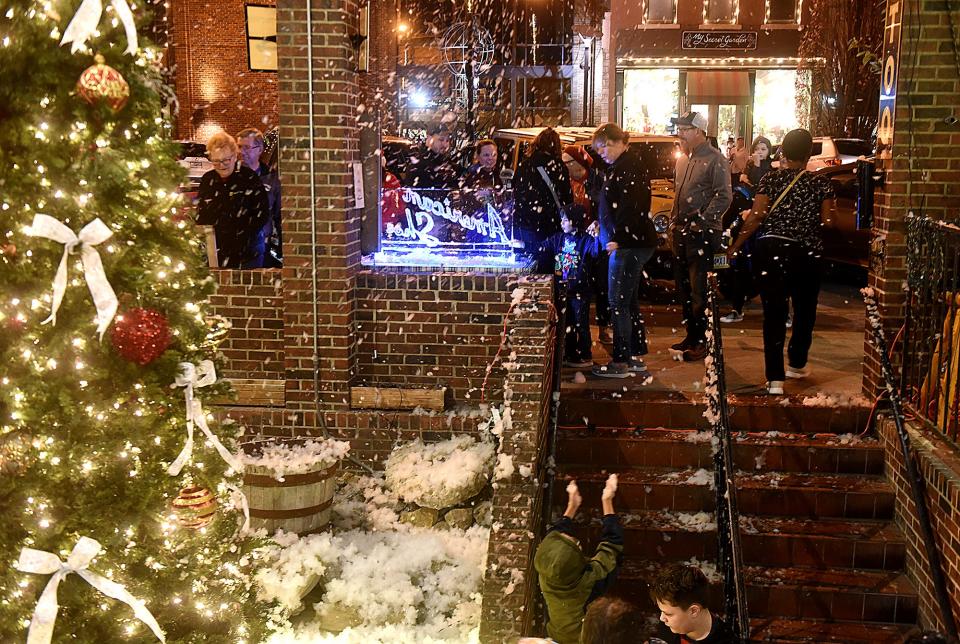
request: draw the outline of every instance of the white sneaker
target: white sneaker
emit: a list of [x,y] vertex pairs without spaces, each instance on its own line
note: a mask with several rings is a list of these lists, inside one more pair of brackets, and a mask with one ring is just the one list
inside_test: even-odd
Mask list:
[[788,316],[785,323],[785,327],[789,329],[790,328],[792,328],[793,324],[793,319],[791,315],[788,315]]
[[808,377],[811,374],[811,370],[809,366],[806,366],[802,368],[797,368],[788,366],[785,371],[785,376],[788,378],[792,378],[796,379]]
[[784,381],[767,381],[767,393],[770,395],[784,395]]
[[744,317],[743,313],[734,310],[726,315],[721,317],[720,320],[723,323],[735,323],[743,321]]

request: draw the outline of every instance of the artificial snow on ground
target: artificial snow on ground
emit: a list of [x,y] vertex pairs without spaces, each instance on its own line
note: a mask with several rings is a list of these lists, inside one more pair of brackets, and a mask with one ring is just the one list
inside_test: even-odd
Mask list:
[[268,640],[268,644],[358,643],[371,644],[477,642],[481,603],[481,589],[489,538],[489,513],[477,498],[469,502],[478,524],[462,530],[440,520],[434,527],[417,527],[401,519],[413,508],[410,498],[423,499],[428,484],[450,487],[470,485],[479,477],[489,483],[494,453],[493,445],[465,437],[428,445],[416,441],[394,450],[392,478],[381,474],[371,476],[345,475],[336,494],[330,531],[301,537],[278,532],[264,557],[267,564],[256,576],[262,600],[277,600],[291,617],[289,625]]

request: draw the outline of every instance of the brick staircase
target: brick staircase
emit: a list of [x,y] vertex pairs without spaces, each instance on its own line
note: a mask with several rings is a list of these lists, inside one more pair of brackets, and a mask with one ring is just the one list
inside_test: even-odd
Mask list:
[[[875,439],[849,436],[862,427],[868,410],[781,405],[763,396],[733,401],[731,422],[738,434],[735,449],[747,594],[753,641],[792,642],[899,643],[916,627],[918,599],[915,588],[904,572],[906,546],[902,532],[893,522],[894,494],[883,475],[883,452]],[[723,595],[716,572],[716,532],[710,435],[685,428],[703,427],[702,408],[681,395],[643,392],[580,391],[562,394],[557,452],[558,479],[554,491],[554,513],[559,514],[565,501],[565,478],[576,477],[583,495],[589,549],[599,537],[600,494],[607,471],[621,474],[616,510],[624,517],[626,532],[625,565],[615,591],[656,616],[655,609],[646,592],[646,575],[663,561],[688,561],[699,565],[715,580],[711,602],[719,608]]]

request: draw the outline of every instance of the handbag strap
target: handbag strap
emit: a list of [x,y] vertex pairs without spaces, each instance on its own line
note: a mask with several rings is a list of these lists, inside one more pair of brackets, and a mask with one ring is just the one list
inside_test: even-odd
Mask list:
[[557,206],[559,212],[563,213],[564,207],[559,198],[552,182],[543,166],[537,166],[537,169],[547,186]]
[[784,191],[780,193],[777,198],[769,209],[768,208],[767,215],[769,216],[794,186],[800,178],[800,177],[806,173],[806,169],[799,172],[794,178]]

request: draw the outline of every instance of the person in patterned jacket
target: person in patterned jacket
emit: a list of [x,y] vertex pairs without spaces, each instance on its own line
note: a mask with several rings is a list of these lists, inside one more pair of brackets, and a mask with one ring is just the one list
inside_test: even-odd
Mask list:
[[592,278],[600,253],[598,236],[583,232],[585,210],[580,204],[565,207],[560,219],[561,231],[547,238],[541,247],[538,268],[538,273],[552,273],[565,283],[567,296],[565,313],[566,337],[564,366],[580,368],[592,368],[592,343],[589,324],[589,312],[592,295]]
[[[781,144],[781,168],[768,173],[760,180],[753,207],[743,226],[741,234],[727,252],[728,257],[734,257],[754,232],[759,230],[753,255],[753,266],[763,306],[763,338],[767,392],[771,395],[783,395],[785,378],[803,378],[809,375],[808,355],[812,340],[821,281],[822,226],[835,214],[834,194],[830,180],[825,176],[808,173],[806,167],[812,148],[812,136],[807,130],[795,129],[786,134]],[[785,324],[791,302],[794,313],[792,333],[788,348],[788,367],[784,369]]]

